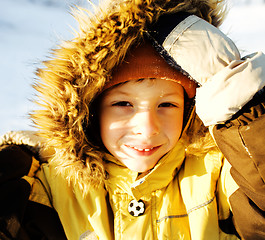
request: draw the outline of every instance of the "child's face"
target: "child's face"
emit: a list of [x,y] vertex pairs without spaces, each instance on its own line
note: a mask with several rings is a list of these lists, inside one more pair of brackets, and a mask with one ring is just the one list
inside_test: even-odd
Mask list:
[[183,120],[184,98],[184,92],[181,85],[169,80],[158,79],[152,80],[146,79],[142,81],[131,81],[113,88],[106,92],[103,96],[100,108],[100,128],[102,141],[110,153],[131,170],[139,172],[144,172],[154,167],[161,157],[173,148],[179,139],[182,129]]

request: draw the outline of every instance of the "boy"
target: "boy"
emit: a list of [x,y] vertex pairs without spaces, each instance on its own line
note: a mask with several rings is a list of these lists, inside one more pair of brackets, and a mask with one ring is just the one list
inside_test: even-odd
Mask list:
[[[237,239],[238,235],[245,239],[264,238],[262,164],[263,153],[258,152],[259,147],[250,152],[252,146],[247,134],[260,132],[263,113],[263,95],[255,95],[264,85],[264,56],[260,53],[242,60],[235,45],[215,27],[219,25],[223,15],[220,1],[123,1],[116,1],[90,18],[80,14],[81,34],[74,40],[66,43],[55,51],[53,59],[45,63],[46,68],[39,70],[40,82],[36,87],[41,96],[40,103],[42,108],[34,112],[32,117],[39,129],[39,138],[32,140],[32,134],[27,139],[24,132],[5,136],[2,141],[4,161],[25,161],[30,166],[11,178],[17,180],[23,179],[31,190],[28,207],[21,212],[25,218],[14,219],[31,239],[37,233],[49,239],[56,237],[66,238],[60,229],[50,222],[61,223],[67,239],[87,239],[95,237],[103,239]],[[232,165],[233,179],[230,173],[231,166],[216,147],[207,130],[194,112],[195,88],[201,85],[196,94],[196,110],[205,125],[215,125],[213,129],[218,144]],[[7,223],[2,234],[22,238],[20,228],[13,229]],[[248,128],[239,131],[233,121],[241,121],[249,110],[252,119],[244,122]],[[244,149],[242,160],[248,164],[248,170],[238,163],[237,150],[235,146]],[[17,216],[16,212],[2,217],[5,223]],[[19,157],[24,147],[30,151],[23,160]],[[32,210],[47,209],[53,213],[43,210],[37,219]],[[11,183],[5,177],[2,186]],[[245,142],[241,141],[239,134],[246,136]],[[9,170],[4,172],[4,177],[11,175]],[[261,134],[257,146],[263,142]],[[45,223],[39,221],[45,217]],[[229,94],[233,88],[234,94]]]

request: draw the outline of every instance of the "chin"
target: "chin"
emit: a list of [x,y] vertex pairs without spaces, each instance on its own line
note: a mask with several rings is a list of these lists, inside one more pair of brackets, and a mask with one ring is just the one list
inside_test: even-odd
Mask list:
[[149,167],[147,165],[146,167],[140,166],[130,166],[126,165],[126,167],[135,172],[142,173],[143,173],[153,168],[154,166],[153,165]]

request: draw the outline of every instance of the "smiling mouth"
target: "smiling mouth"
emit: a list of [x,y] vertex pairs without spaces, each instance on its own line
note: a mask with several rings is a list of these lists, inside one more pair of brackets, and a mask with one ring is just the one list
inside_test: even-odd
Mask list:
[[154,153],[159,147],[160,149],[160,146],[151,147],[145,148],[136,147],[136,146],[125,145],[126,147],[131,149],[135,151],[138,154],[143,155],[147,156],[145,155],[150,155]]

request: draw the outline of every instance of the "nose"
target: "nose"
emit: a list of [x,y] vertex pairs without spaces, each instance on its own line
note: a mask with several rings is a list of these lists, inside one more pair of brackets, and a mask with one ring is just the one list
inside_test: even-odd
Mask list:
[[146,110],[146,111],[139,112],[135,114],[132,120],[133,132],[133,133],[138,135],[142,135],[146,137],[151,137],[149,136],[157,135],[159,132],[160,126],[159,119],[154,112],[150,110]]

